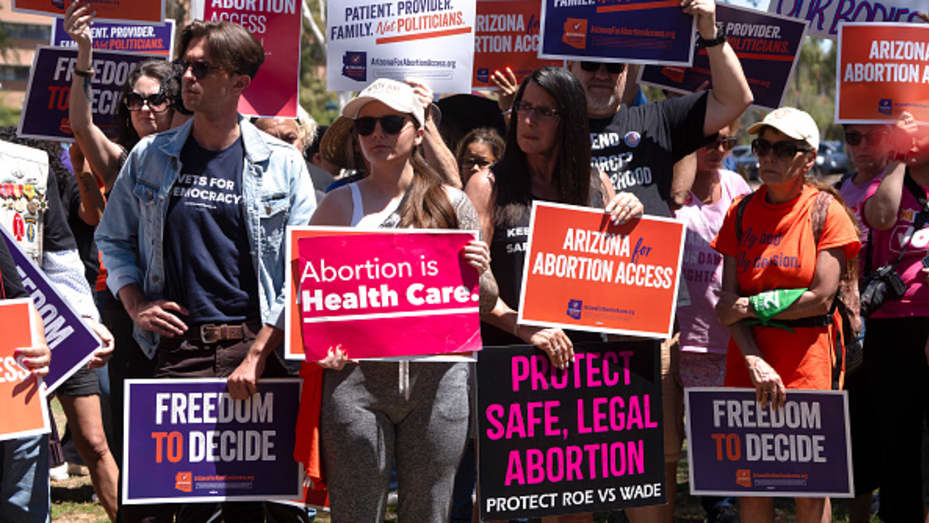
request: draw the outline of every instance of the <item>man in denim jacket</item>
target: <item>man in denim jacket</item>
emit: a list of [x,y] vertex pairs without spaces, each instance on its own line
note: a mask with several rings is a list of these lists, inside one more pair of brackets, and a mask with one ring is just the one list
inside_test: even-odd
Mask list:
[[[142,139],[130,153],[116,181],[95,238],[108,271],[107,286],[118,296],[135,323],[135,336],[146,355],[156,358],[155,377],[228,377],[248,355],[282,343],[285,262],[284,235],[286,225],[306,225],[316,205],[314,191],[301,154],[291,146],[261,132],[236,113],[239,99],[265,58],[261,43],[237,23],[195,21],[183,30],[179,56],[184,107],[193,111],[193,118],[183,126]],[[201,507],[182,506],[177,520],[206,520]],[[272,358],[264,375],[287,375],[280,359]],[[225,511],[224,518],[248,520],[253,516],[239,505],[233,515]]]

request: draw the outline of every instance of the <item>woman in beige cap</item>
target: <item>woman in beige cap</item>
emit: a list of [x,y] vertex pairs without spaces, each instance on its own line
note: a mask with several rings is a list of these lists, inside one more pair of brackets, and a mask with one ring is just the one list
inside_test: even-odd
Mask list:
[[[843,357],[833,352],[842,322],[832,304],[842,277],[855,273],[855,258],[860,246],[855,220],[834,189],[806,178],[814,165],[820,136],[816,123],[807,113],[787,106],[773,111],[747,131],[759,135],[751,144],[760,164],[759,175],[763,185],[755,192],[733,202],[712,247],[724,255],[722,291],[716,310],[721,323],[729,327],[731,337],[728,348],[725,386],[755,388],[757,401],[762,407],[782,408],[786,400],[786,389],[828,390],[841,387],[844,367]],[[797,498],[795,503],[798,523],[831,522],[829,498]],[[753,523],[774,521],[772,497],[744,497],[740,499],[740,520]]]
[[[469,370],[467,363],[347,362],[353,349],[347,346],[344,351],[336,349],[319,364],[325,367],[320,422],[321,454],[326,473],[334,522],[375,523],[383,522],[392,467],[396,465],[400,494],[398,510],[400,521],[423,522],[447,521],[454,476],[466,444],[469,420],[468,392]],[[321,202],[310,225],[349,226],[364,228],[429,228],[480,229],[476,212],[463,192],[444,183],[442,177],[425,162],[421,150],[425,125],[424,106],[410,84],[379,78],[345,106],[341,114],[354,121],[354,132],[370,171],[365,178],[333,190]],[[463,259],[481,273],[480,311],[490,311],[497,298],[496,284],[489,269],[489,249],[483,241],[471,241],[462,252]]]

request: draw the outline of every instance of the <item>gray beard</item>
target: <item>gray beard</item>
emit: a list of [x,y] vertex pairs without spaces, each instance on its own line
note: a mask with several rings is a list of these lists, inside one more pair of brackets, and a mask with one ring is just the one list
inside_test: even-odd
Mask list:
[[612,93],[608,96],[587,96],[588,113],[601,115],[610,112],[614,112],[619,105],[619,101],[614,93]]

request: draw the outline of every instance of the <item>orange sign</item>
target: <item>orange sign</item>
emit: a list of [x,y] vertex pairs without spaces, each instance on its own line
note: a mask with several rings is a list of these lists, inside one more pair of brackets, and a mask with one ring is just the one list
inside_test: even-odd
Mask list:
[[671,336],[685,232],[684,224],[671,218],[643,217],[620,226],[613,226],[603,210],[537,201],[533,204],[528,245],[523,275],[518,323],[569,329],[666,338]]
[[511,0],[477,0],[476,7],[474,70],[472,84],[475,89],[495,88],[490,78],[496,70],[504,72],[506,67],[511,68],[519,83],[534,70],[544,66],[562,66],[563,60],[544,60],[537,57],[541,43],[540,28],[541,1]]
[[838,59],[836,107],[835,122],[840,123],[894,123],[902,112],[910,112],[918,122],[929,123],[929,26],[917,24],[879,23],[845,23],[839,26],[838,39]]
[[26,437],[50,432],[50,428],[45,399],[45,386],[41,379],[33,378],[29,371],[19,365],[14,354],[16,348],[34,346],[41,338],[40,332],[41,324],[34,320],[34,309],[30,299],[14,299],[0,301],[0,323],[4,335],[0,339],[0,409],[3,413],[0,423],[0,440]]
[[[164,0],[84,0],[91,5],[91,10],[96,12],[95,20],[104,21],[133,22],[164,22]],[[61,17],[73,0],[12,0],[12,7],[14,11]]]

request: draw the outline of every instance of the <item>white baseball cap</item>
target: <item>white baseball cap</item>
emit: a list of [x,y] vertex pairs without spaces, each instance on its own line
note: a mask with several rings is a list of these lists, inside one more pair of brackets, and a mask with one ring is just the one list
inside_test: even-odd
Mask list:
[[353,120],[357,118],[363,106],[372,101],[379,101],[399,112],[412,114],[413,118],[417,120],[421,128],[424,123],[424,109],[417,98],[412,87],[406,83],[386,78],[379,78],[364,89],[353,99],[343,107],[341,114]]
[[760,134],[764,127],[771,127],[793,139],[804,141],[816,152],[820,142],[820,136],[817,124],[807,112],[791,107],[781,107],[767,114],[762,121],[756,123],[749,127],[747,132],[751,134]]

